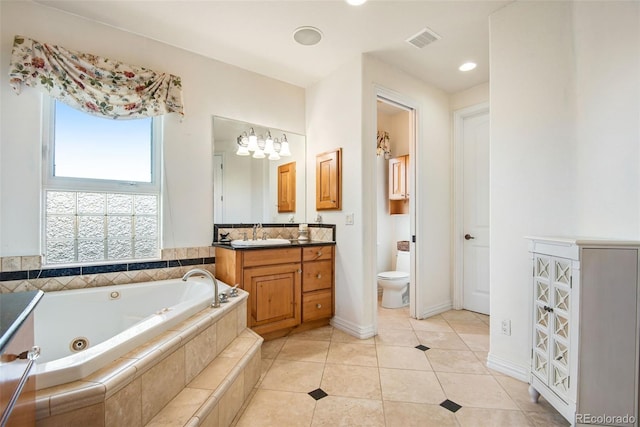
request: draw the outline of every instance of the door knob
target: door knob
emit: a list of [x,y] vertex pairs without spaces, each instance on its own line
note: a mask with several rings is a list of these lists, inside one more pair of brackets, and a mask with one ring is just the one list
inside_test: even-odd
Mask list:
[[475,237],[470,235],[471,234],[466,233],[468,234],[465,234],[464,238],[466,239],[464,240],[470,240],[475,239]]

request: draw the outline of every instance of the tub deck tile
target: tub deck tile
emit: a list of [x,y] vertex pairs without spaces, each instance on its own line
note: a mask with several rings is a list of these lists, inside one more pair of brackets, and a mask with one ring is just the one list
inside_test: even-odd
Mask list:
[[177,426],[181,426],[188,422],[192,417],[193,413],[206,401],[210,394],[209,391],[189,388],[185,388],[150,421],[145,427]]
[[105,367],[100,369],[87,377],[83,379],[83,381],[103,384],[106,388],[106,393],[105,397],[108,398],[132,382],[136,377],[137,370],[135,366],[136,359],[131,359],[119,358]]
[[75,383],[71,383],[60,386],[54,387],[59,389],[57,393],[50,395],[50,414],[54,415],[66,412],[79,406],[88,406],[100,403],[104,403],[106,391],[106,387],[102,384],[79,381],[80,387],[76,387]]

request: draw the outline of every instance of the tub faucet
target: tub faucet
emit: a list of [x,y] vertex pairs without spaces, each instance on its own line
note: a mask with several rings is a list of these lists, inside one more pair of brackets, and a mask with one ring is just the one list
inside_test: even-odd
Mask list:
[[214,275],[207,271],[199,268],[194,268],[186,273],[182,278],[183,281],[185,281],[191,276],[195,274],[199,274],[209,278],[211,280],[214,287],[214,299],[211,305],[212,307],[216,308],[220,307],[220,299],[218,289],[218,284],[217,280]]

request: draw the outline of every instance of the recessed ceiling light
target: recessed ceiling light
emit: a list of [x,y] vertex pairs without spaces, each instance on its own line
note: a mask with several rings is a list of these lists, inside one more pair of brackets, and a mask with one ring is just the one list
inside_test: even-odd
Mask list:
[[298,28],[294,31],[293,38],[300,44],[307,46],[314,45],[320,42],[322,38],[322,32],[318,29],[314,27],[308,26],[304,26]]
[[467,62],[463,64],[459,67],[460,72],[461,71],[469,71],[475,69],[477,66],[477,64],[473,62]]
[[368,0],[346,0],[347,3],[354,6],[358,6],[363,4]]

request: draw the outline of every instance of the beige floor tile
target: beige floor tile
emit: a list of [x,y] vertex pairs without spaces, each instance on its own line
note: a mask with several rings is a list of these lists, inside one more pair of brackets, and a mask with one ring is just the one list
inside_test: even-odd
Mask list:
[[154,427],[184,425],[192,416],[194,412],[209,398],[211,392],[207,390],[185,388],[148,423],[145,427]]
[[261,361],[261,375],[259,380],[259,384],[264,378],[271,367],[274,361],[273,359],[264,359],[264,357]]
[[465,374],[457,373],[437,372],[436,374],[448,399],[453,401],[460,405],[473,407],[518,410],[519,408],[504,389],[500,385],[493,376],[489,375]]
[[275,360],[259,387],[262,389],[307,393],[318,388],[320,385],[325,365],[323,363],[307,362],[301,362],[285,360]]
[[374,337],[363,339],[358,338],[346,333],[346,332],[336,329],[334,329],[331,339],[332,342],[344,342],[358,344],[375,344],[375,340]]
[[413,330],[393,329],[380,329],[375,338],[376,345],[388,345],[403,346],[414,347],[419,344],[418,339]]
[[488,370],[478,360],[474,353],[470,351],[437,349],[433,348],[425,352],[434,371],[439,372],[476,373],[474,374],[489,374]]
[[454,413],[461,427],[532,427],[532,425],[526,417],[521,411],[464,407]]
[[380,368],[380,378],[383,400],[419,403],[425,403],[438,404],[445,400],[446,398],[435,374],[429,371],[418,371],[394,369]]
[[448,410],[438,405],[401,402],[385,401],[384,404],[386,426],[391,427],[458,427],[454,414]]
[[322,399],[317,402],[311,426],[314,427],[351,427],[356,426],[385,427],[385,422],[382,401],[380,400],[359,399],[333,396],[329,396]]
[[534,427],[565,427],[571,424],[563,417],[559,414],[553,414],[541,412],[525,412],[525,414],[528,418],[531,423]]
[[426,356],[425,352],[413,347],[389,346],[380,345],[376,346],[379,366],[383,368],[405,369],[412,370],[418,370],[431,371],[432,368]]
[[489,324],[490,322],[490,316],[480,313],[475,313],[474,311],[475,316],[479,319],[485,323]]
[[410,322],[414,330],[441,332],[454,332],[453,330],[445,320],[441,318],[433,319],[435,318],[429,318],[427,319],[418,320],[416,319],[410,319]]
[[275,359],[295,360],[299,361],[316,362],[325,362],[327,355],[330,342],[326,341],[296,340],[287,340]]
[[447,321],[475,321],[479,320],[475,313],[465,310],[450,310],[439,315]]
[[326,393],[332,396],[337,396],[379,400],[381,397],[381,390],[378,369],[374,367],[369,367],[342,365],[326,364],[322,380],[321,387]]
[[326,326],[317,328],[298,333],[295,333],[288,336],[288,340],[296,339],[309,340],[326,341],[330,341],[334,328],[331,326]]
[[263,358],[271,359],[275,359],[280,351],[287,340],[287,338],[279,338],[279,339],[267,341],[264,341],[261,348],[261,353]]
[[410,330],[413,329],[411,322],[409,317],[404,317],[378,316],[378,329],[406,329]]
[[[474,353],[480,362],[485,366],[486,366],[488,357],[488,351],[474,351]],[[501,374],[488,368],[491,373]]]
[[452,320],[448,321],[449,325],[453,328],[456,333],[461,334],[480,334],[489,335],[489,325],[482,321],[476,319],[472,321]]
[[236,425],[238,427],[274,426],[283,427],[291,427],[310,426],[316,402],[312,397],[305,393],[298,393],[268,390],[257,390],[254,396]]
[[458,334],[459,336],[472,351],[480,351],[489,352],[489,347],[490,340],[488,334]]
[[364,345],[348,343],[332,342],[330,345],[326,363],[365,366],[378,366],[376,351],[375,345]]
[[540,395],[537,403],[531,402],[528,390],[529,385],[526,383],[505,375],[503,375],[495,378],[498,382],[508,393],[522,411],[531,412],[544,412],[554,414],[558,414],[554,407]]
[[410,317],[409,306],[399,308],[391,309],[385,308],[380,305],[381,299],[378,304],[378,318],[385,317],[408,318]]
[[458,350],[469,350],[466,345],[455,332],[442,332],[420,331],[414,331],[420,343],[430,348]]

